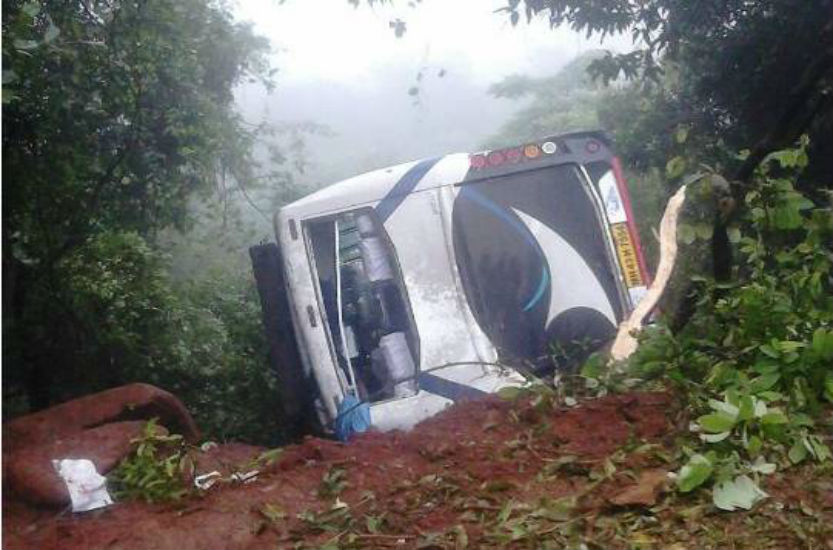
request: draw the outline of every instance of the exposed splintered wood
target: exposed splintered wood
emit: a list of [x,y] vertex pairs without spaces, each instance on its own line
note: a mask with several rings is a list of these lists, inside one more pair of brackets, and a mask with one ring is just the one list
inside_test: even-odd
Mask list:
[[677,227],[679,215],[685,200],[686,186],[682,186],[672,197],[667,204],[660,226],[660,259],[656,275],[643,298],[626,321],[621,324],[611,349],[611,356],[614,361],[621,361],[630,356],[637,349],[637,342],[636,335],[643,325],[645,319],[655,307],[667,286],[675,265],[678,251],[677,240]]

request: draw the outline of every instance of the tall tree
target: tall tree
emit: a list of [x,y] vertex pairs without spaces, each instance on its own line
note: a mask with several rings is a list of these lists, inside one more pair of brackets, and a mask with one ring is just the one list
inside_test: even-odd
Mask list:
[[614,0],[509,0],[505,10],[514,24],[524,12],[528,18],[544,13],[553,25],[568,25],[575,30],[603,36],[623,32],[631,32],[636,46],[633,51],[622,54],[609,54],[593,63],[590,70],[608,80],[620,76],[656,81],[668,66],[677,66],[679,82],[672,94],[664,99],[673,103],[677,123],[691,125],[692,130],[723,140],[730,149],[752,149],[746,160],[735,167],[734,175],[739,182],[748,181],[753,169],[768,152],[791,145],[802,133],[810,133],[811,141],[809,179],[830,172],[833,167],[833,43],[833,1],[829,0]]
[[[243,79],[269,79],[265,55],[268,43],[234,20],[223,3],[209,0],[94,0],[26,2],[11,0],[3,4],[3,255],[4,375],[25,377],[30,404],[37,409],[50,403],[50,380],[56,372],[108,367],[82,364],[87,358],[73,334],[97,331],[95,324],[107,322],[105,310],[85,320],[79,313],[72,269],[95,261],[105,276],[125,267],[116,257],[112,265],[92,253],[126,247],[144,257],[143,240],[150,240],[161,227],[187,225],[187,201],[195,194],[210,192],[226,175],[242,183],[252,176],[251,147],[254,135],[233,110],[233,87]],[[115,244],[107,235],[138,235]],[[138,262],[131,276],[141,277],[147,263]]]

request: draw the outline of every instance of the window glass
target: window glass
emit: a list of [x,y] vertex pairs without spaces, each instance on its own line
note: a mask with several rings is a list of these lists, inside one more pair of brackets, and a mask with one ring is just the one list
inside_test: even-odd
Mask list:
[[562,349],[575,361],[597,348],[613,335],[623,313],[623,305],[602,222],[587,184],[573,165],[559,165],[462,185],[453,208],[453,244],[465,292],[477,321],[505,359],[531,361],[542,366],[552,365],[552,357]]
[[371,209],[363,209],[305,223],[334,353],[348,390],[365,400],[374,401],[411,395],[416,391],[417,340],[404,288],[393,249],[383,227]]

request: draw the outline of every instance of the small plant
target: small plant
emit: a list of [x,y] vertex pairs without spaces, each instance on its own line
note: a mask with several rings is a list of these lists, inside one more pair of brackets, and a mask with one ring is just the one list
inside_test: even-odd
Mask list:
[[328,470],[324,475],[318,490],[319,497],[324,498],[334,497],[340,494],[349,484],[346,478],[346,472],[343,468],[333,467]]
[[329,509],[319,513],[309,510],[305,510],[297,514],[297,518],[301,520],[307,527],[315,532],[330,532],[337,533],[344,532],[350,529],[355,525],[356,521],[351,513],[349,505],[337,498]]
[[141,436],[131,442],[137,444],[136,451],[122,461],[109,477],[115,496],[121,499],[142,499],[148,502],[156,502],[178,500],[187,494],[188,490],[184,479],[192,465],[187,446],[179,434],[163,435],[155,418],[146,423]]

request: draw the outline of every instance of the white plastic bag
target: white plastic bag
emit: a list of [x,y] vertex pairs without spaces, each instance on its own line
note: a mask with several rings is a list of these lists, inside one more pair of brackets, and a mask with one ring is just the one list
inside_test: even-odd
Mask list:
[[89,459],[64,459],[52,461],[53,467],[66,484],[71,500],[73,512],[82,512],[97,509],[114,503],[106,488],[106,478],[98,473],[94,464]]

